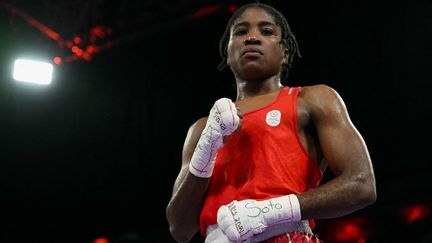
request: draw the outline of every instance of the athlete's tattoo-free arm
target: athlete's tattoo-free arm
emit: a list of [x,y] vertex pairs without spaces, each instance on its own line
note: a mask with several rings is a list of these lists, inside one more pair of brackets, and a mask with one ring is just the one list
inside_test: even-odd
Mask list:
[[371,161],[365,142],[350,120],[347,110],[343,101],[336,91],[324,85],[307,87],[300,94],[306,103],[309,110],[311,118],[316,127],[321,147],[324,157],[328,163],[330,169],[335,176],[335,178],[313,190],[308,191],[298,196],[301,207],[301,213],[303,219],[313,218],[317,219],[324,218],[332,218],[342,216],[351,213],[375,202],[376,198],[375,178]]
[[170,200],[166,209],[166,214],[169,225],[171,235],[179,242],[189,242],[199,229],[199,218],[203,203],[204,198],[209,184],[210,178],[200,178],[195,176],[189,172],[189,165],[196,146],[207,121],[207,118],[201,118],[190,127],[184,144],[182,156],[182,164],[180,172],[175,182],[171,199]]

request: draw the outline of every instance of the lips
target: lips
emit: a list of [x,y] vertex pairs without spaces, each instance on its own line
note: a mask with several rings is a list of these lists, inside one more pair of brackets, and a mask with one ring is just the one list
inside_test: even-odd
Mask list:
[[242,56],[247,54],[250,55],[263,55],[263,53],[260,49],[256,48],[245,48],[247,49],[243,50],[241,56],[242,54]]

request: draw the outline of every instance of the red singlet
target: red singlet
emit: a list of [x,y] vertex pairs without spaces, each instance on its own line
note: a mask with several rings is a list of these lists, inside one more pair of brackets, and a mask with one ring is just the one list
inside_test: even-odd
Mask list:
[[240,200],[249,199],[262,200],[294,193],[299,194],[309,189],[317,187],[322,177],[322,173],[316,161],[309,156],[303,147],[298,134],[297,123],[296,98],[300,88],[293,88],[283,87],[275,100],[264,107],[243,114],[243,123],[240,131],[233,134],[226,140],[224,145],[218,152],[213,173],[200,217],[201,232],[205,237],[207,225],[217,224],[217,212],[220,206],[227,204],[234,200]]

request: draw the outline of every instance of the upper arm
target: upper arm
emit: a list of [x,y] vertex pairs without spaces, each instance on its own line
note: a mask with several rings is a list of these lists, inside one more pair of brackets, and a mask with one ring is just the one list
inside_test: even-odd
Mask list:
[[184,178],[187,174],[189,170],[188,169],[191,159],[202,132],[205,127],[207,121],[207,117],[203,117],[196,121],[189,129],[183,146],[182,155],[182,164],[180,172],[175,182],[174,186],[174,190],[175,192],[179,185],[180,185]]
[[351,121],[344,103],[342,99],[334,89],[324,85],[319,85],[306,88],[303,97],[307,103],[310,114],[316,128],[322,152],[332,172],[337,176],[343,173],[350,173],[361,174],[373,177],[372,165],[366,145],[363,139]]

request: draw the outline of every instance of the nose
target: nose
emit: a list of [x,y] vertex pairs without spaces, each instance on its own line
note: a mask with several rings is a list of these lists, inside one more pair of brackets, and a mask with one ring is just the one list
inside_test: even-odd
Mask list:
[[250,35],[244,40],[244,44],[247,45],[254,44],[259,45],[261,44],[261,40],[256,37],[256,35]]

